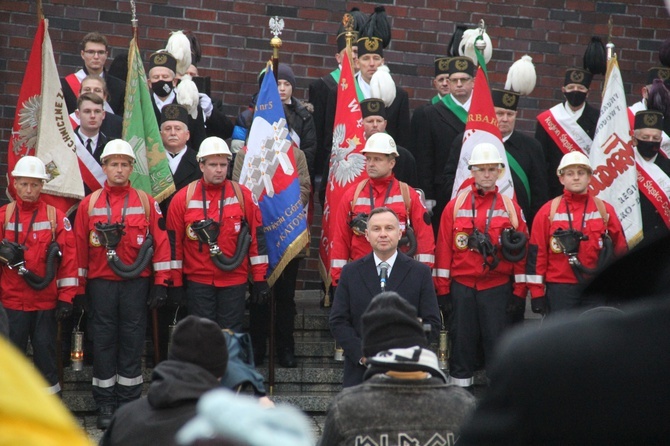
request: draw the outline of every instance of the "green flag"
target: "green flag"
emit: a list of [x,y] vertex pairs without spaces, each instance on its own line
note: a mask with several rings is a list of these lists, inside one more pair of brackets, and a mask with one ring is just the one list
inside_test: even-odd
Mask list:
[[136,37],[131,40],[128,58],[128,73],[126,81],[126,92],[124,105],[123,128],[123,139],[129,142],[133,148],[136,158],[136,162],[131,179],[132,186],[150,194],[159,202],[168,197],[175,192],[174,182],[161,138],[158,124],[156,120],[147,83],[147,79],[137,43]]

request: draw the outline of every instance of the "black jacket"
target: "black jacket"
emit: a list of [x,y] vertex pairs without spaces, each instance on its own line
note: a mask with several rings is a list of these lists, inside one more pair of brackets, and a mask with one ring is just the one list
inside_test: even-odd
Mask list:
[[[657,209],[653,204],[645,195],[641,190],[639,194],[640,200],[640,206],[643,229],[643,243],[648,243],[658,239],[666,235],[670,232],[662,217],[659,213]],[[670,160],[661,155],[657,155],[654,162],[666,175],[670,176]]]
[[122,445],[147,446],[176,444],[174,438],[177,431],[196,414],[196,404],[201,395],[219,385],[217,379],[208,371],[192,363],[170,360],[166,360],[157,365],[152,374],[152,381],[146,398],[136,400],[119,408],[112,419],[112,423],[99,443],[103,446]]
[[315,171],[319,173],[323,172],[329,161],[328,156],[331,151],[331,147],[325,145],[325,136],[327,127],[332,129],[334,123],[326,120],[327,115],[334,119],[334,112],[328,113],[329,98],[336,97],[337,84],[330,73],[312,82],[309,86],[309,102],[314,106],[313,117],[316,135]]
[[314,182],[315,172],[316,140],[316,131],[313,117],[306,104],[293,97],[290,104],[284,104],[284,109],[289,128],[293,130],[300,138],[300,149],[305,155],[310,176],[312,183]]
[[[540,143],[544,150],[545,157],[549,190],[549,197],[561,196],[563,192],[563,187],[560,182],[556,173],[559,164],[564,154],[549,135],[539,122],[536,127],[535,138]],[[594,137],[595,131],[599,116],[599,111],[586,102],[584,111],[577,122],[584,130],[590,138]]]
[[[334,338],[344,350],[345,357],[344,378],[343,386],[347,387],[361,383],[365,369],[358,362],[363,355],[361,345],[361,317],[374,296],[381,292],[380,281],[372,253],[344,266],[336,292],[329,318],[329,326]],[[429,267],[399,252],[388,279],[385,291],[395,291],[404,298],[417,309],[418,316],[422,318],[423,322],[431,325],[433,335],[436,339],[440,328],[440,318],[435,291],[432,280],[431,271]]]
[[[108,97],[108,102],[115,114],[121,117],[123,117],[126,85],[125,81],[109,75],[105,72],[104,80],[105,80],[109,94]],[[79,95],[79,92],[73,92],[65,78],[61,78],[61,84],[66,105],[69,113],[73,113],[77,108],[77,99]],[[88,73],[86,67],[83,67],[84,72]]]

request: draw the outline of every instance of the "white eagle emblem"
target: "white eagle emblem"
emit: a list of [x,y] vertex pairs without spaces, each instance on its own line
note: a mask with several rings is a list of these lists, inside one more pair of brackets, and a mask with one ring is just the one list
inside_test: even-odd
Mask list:
[[331,166],[329,180],[331,187],[331,191],[334,190],[333,178],[340,187],[352,182],[362,173],[365,167],[365,156],[359,153],[352,153],[361,141],[356,137],[346,140],[347,147],[341,147],[345,141],[346,133],[346,125],[340,124],[335,127],[333,135],[333,147],[331,157]]

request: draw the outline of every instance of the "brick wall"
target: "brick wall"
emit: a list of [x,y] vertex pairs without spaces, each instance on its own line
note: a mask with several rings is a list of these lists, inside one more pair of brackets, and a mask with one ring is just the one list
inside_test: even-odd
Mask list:
[[[213,96],[222,96],[228,115],[235,116],[257,89],[256,76],[270,56],[268,18],[279,14],[285,22],[281,60],[293,66],[299,84],[295,96],[306,99],[309,81],[330,71],[334,64],[334,34],[343,12],[354,6],[369,14],[378,3],[385,5],[393,26],[393,40],[385,55],[396,81],[408,91],[413,109],[434,95],[430,87],[433,57],[444,54],[452,32],[457,24],[475,25],[481,18],[485,20],[494,45],[494,56],[488,67],[493,85],[501,87],[510,64],[525,54],[532,55],[538,75],[538,83],[531,97],[522,98],[518,128],[532,133],[536,114],[559,100],[564,67],[580,64],[583,53],[592,35],[607,37],[609,16],[614,20],[613,37],[630,103],[637,101],[647,68],[658,64],[657,52],[662,41],[670,37],[670,20],[661,0],[623,0],[616,2],[585,0],[521,0],[502,2],[483,0],[383,0],[375,2],[347,2],[339,0],[276,0],[269,4],[253,1],[211,0],[136,0],[139,23],[140,48],[145,55],[163,47],[171,29],[190,29],[196,33],[204,50],[200,68],[201,75],[211,76]],[[97,30],[107,35],[112,47],[110,59],[127,49],[131,35],[131,6],[129,0],[43,0],[44,14],[50,21],[50,33],[61,75],[66,75],[81,64],[77,45],[85,33]],[[36,2],[0,0],[0,149],[4,163],[19,89],[36,26]],[[596,77],[589,100],[597,105],[603,77]],[[309,287],[316,286],[315,272],[310,274]],[[3,179],[0,186],[4,187],[5,164],[0,164]]]

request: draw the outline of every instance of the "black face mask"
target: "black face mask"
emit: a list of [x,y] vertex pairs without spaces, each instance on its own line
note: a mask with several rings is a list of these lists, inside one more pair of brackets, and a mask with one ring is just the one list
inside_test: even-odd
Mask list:
[[638,140],[637,145],[637,149],[641,156],[645,158],[651,158],[658,154],[660,147],[661,143],[652,141],[642,141]]
[[162,97],[169,95],[173,88],[172,81],[168,82],[169,81],[161,81],[163,80],[155,82],[151,84],[152,90],[157,96]]
[[572,107],[579,107],[584,103],[586,99],[587,93],[579,91],[572,91],[564,93],[564,95],[568,102]]

